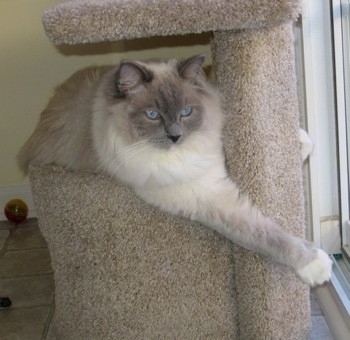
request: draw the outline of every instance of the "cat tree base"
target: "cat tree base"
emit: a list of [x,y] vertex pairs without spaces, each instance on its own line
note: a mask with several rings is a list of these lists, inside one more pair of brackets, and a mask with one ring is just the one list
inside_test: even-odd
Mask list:
[[29,172],[39,219],[39,225],[50,249],[55,278],[55,305],[54,326],[58,339],[205,339],[237,339],[237,309],[234,277],[233,244],[209,229],[198,224],[164,214],[138,199],[131,190],[112,179],[93,174],[68,172],[57,167],[32,167]]

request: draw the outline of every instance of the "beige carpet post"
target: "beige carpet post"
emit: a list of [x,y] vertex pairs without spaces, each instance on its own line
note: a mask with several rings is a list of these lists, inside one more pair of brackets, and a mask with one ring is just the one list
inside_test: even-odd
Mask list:
[[[228,118],[225,133],[225,146],[230,172],[242,191],[248,194],[256,205],[260,207],[264,213],[272,217],[288,231],[299,236],[304,236],[304,205],[302,175],[302,166],[298,136],[299,126],[299,118],[296,83],[292,25],[285,24],[277,27],[258,30],[244,30],[221,32],[216,32],[212,41],[213,57],[225,112]],[[300,282],[291,271],[264,258],[237,247],[235,254],[236,287],[238,294],[239,326],[241,339],[257,339],[259,334],[264,334],[263,338],[276,339],[304,339],[310,326],[308,287]]]

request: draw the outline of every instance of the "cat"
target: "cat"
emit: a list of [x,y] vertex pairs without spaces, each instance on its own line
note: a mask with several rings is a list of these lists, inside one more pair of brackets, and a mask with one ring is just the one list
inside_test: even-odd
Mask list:
[[307,241],[287,233],[270,218],[263,215],[261,211],[251,203],[247,196],[241,194],[236,185],[229,177],[226,170],[222,139],[222,132],[224,121],[217,91],[207,80],[203,71],[204,55],[199,55],[183,60],[161,60],[137,61],[125,60],[116,66],[91,67],[77,72],[59,87],[43,112],[35,131],[18,154],[19,166],[25,171],[34,163],[52,163],[74,170],[102,171],[130,185],[143,200],[169,213],[195,220],[215,230],[240,246],[269,257],[273,260],[292,268],[301,280],[311,286],[321,284],[330,279],[332,263],[327,254]]

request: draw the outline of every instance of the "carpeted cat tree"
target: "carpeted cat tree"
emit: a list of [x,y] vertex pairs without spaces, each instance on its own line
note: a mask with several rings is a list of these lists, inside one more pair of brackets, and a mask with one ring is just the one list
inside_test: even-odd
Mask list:
[[[289,270],[262,257],[233,245],[206,227],[164,214],[140,201],[127,187],[102,175],[68,172],[59,167],[31,167],[30,176],[41,229],[48,242],[51,253],[56,286],[54,323],[58,339],[282,339],[306,339],[309,327],[309,290]],[[273,217],[286,229],[296,235],[304,235],[304,209],[301,160],[298,137],[299,123],[294,62],[292,22],[299,14],[301,1],[285,0],[74,0],[53,7],[44,13],[44,25],[49,38],[56,44],[73,44],[167,35],[184,35],[190,33],[213,32],[211,42],[213,62],[227,118],[225,146],[230,172],[238,184],[265,213]]]

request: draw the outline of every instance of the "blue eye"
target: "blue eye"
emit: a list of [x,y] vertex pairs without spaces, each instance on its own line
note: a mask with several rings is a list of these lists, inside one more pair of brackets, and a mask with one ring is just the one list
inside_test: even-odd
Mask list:
[[186,106],[186,107],[182,109],[181,114],[181,116],[189,116],[191,114],[192,110],[192,108],[188,106]]
[[157,111],[149,110],[150,111],[146,111],[146,114],[149,119],[154,120],[158,118],[159,118],[160,115],[159,114]]

